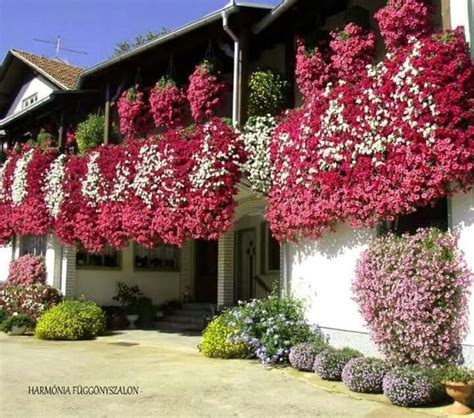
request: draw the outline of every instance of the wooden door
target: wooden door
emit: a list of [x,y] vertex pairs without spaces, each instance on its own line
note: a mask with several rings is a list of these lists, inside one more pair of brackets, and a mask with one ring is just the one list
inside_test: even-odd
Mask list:
[[218,258],[218,241],[212,241],[198,240],[196,244],[196,298],[197,302],[217,303],[217,282],[218,276],[217,272]]
[[236,251],[237,249],[237,263],[236,267],[237,277],[235,290],[236,300],[248,300],[255,297],[255,275],[257,274],[256,267],[257,248],[256,230],[253,228],[244,230],[238,231],[237,236]]

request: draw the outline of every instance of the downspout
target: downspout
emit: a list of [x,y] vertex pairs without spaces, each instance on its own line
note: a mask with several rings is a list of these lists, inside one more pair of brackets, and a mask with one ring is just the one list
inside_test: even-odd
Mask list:
[[288,9],[295,4],[298,0],[284,0],[267,15],[264,18],[254,25],[252,30],[254,34],[258,34],[261,32],[272,23],[281,15]]
[[[232,121],[235,128],[240,125],[240,87],[241,81],[240,56],[241,50],[240,45],[240,41],[238,37],[229,26],[228,21],[229,14],[229,10],[223,10],[222,15],[223,29],[230,37],[234,42],[234,58],[233,81],[233,92],[232,115]],[[235,7],[235,0],[230,4]]]

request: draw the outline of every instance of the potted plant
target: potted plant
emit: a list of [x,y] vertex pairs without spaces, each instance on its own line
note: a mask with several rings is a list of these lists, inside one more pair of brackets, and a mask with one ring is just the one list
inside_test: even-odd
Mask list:
[[11,335],[23,335],[28,328],[32,326],[32,322],[30,318],[24,315],[15,312],[13,315],[5,319],[1,324],[0,330]]
[[143,294],[137,285],[129,286],[125,283],[121,282],[116,283],[117,294],[112,299],[119,302],[124,308],[126,317],[129,323],[129,328],[136,328],[135,323],[139,319],[138,310],[139,300],[143,295]]
[[453,414],[466,415],[472,413],[471,404],[473,398],[474,386],[474,376],[473,372],[464,367],[453,366],[448,368],[444,375],[444,381],[447,393],[455,402],[448,408],[447,412]]

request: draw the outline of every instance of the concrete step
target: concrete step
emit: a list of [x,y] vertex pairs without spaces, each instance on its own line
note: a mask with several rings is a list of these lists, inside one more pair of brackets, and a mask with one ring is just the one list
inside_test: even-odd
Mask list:
[[[163,321],[168,322],[184,323],[195,324],[203,324],[205,316],[185,316],[173,314],[171,314],[166,316],[163,320]],[[207,318],[210,315],[206,315]]]
[[202,323],[198,324],[188,323],[177,322],[175,321],[164,320],[158,321],[155,325],[156,329],[160,330],[173,331],[201,331],[205,328]]
[[212,311],[215,307],[216,306],[210,303],[184,303],[186,304],[182,304],[180,309],[185,310],[193,311],[194,310],[203,311],[201,310],[208,311]]
[[212,316],[212,312],[209,310],[191,310],[181,309],[178,309],[171,311],[169,315],[174,315],[184,317],[192,318],[197,317]]

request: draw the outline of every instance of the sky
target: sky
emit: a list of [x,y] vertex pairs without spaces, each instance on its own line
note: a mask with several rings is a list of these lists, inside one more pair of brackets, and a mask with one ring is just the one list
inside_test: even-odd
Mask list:
[[[55,54],[55,45],[37,42],[32,38],[54,41],[61,35],[61,44],[65,48],[87,52],[87,55],[62,52],[59,58],[73,65],[89,67],[105,60],[112,55],[116,43],[123,40],[132,40],[138,34],[144,34],[150,30],[159,31],[162,27],[173,29],[193,21],[224,6],[229,0],[0,0],[0,63],[4,59],[9,49],[13,48],[54,58]],[[278,4],[278,0],[247,1],[255,3]]]

